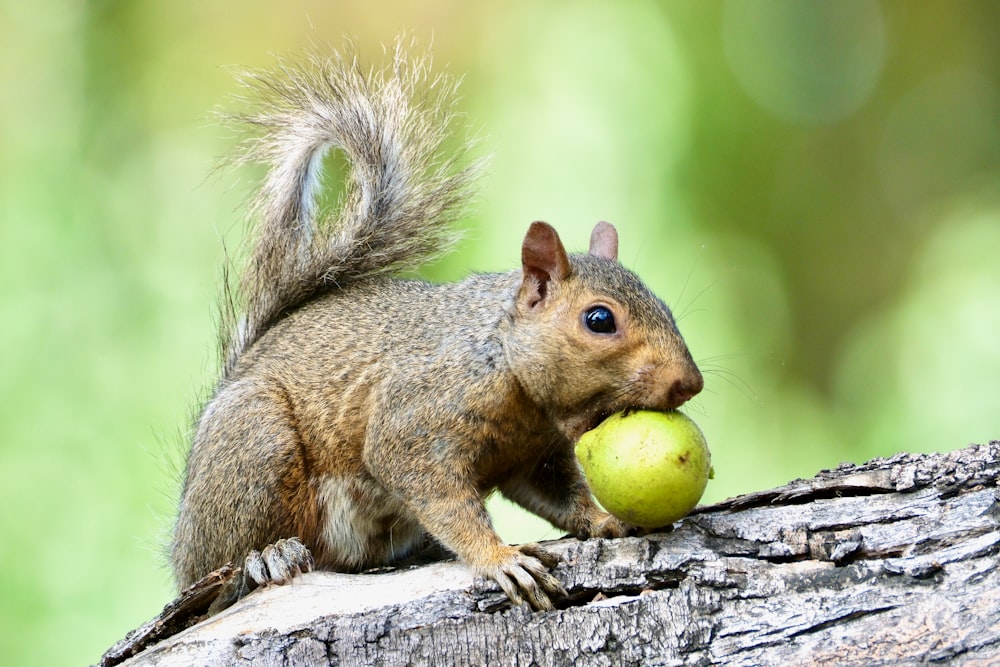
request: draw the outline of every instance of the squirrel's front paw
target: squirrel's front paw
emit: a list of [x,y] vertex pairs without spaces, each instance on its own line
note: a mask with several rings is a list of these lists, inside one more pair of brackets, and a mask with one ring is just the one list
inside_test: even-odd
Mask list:
[[297,574],[311,571],[313,564],[313,559],[307,547],[297,538],[289,538],[276,541],[259,552],[255,550],[250,552],[245,559],[244,571],[247,577],[260,586],[272,584],[284,584]]
[[604,538],[615,538],[624,537],[636,533],[637,529],[614,516],[605,512],[600,512],[591,522],[585,534],[579,536],[584,539],[589,537]]
[[536,610],[552,610],[553,606],[550,596],[565,597],[567,593],[561,583],[549,572],[549,568],[554,567],[558,562],[558,557],[533,544],[514,547],[503,547],[497,555],[493,563],[479,563],[474,566],[476,574],[497,582],[511,601],[516,604],[521,604],[526,601]]

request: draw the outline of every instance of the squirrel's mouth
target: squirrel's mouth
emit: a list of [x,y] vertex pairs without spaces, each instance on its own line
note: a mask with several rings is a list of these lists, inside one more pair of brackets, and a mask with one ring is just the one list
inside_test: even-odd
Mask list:
[[603,411],[598,413],[588,422],[584,431],[585,432],[592,430],[596,428],[606,419],[612,414],[612,412]]
[[597,411],[586,424],[585,432],[595,429],[609,417],[612,415],[620,412],[625,416],[634,412],[645,409],[650,409],[635,405],[629,405],[623,408],[613,409],[605,409]]
[[581,409],[576,412],[576,418],[566,424],[568,427],[566,431],[573,442],[577,441],[582,434],[596,428],[609,417],[618,413],[625,415],[641,410],[664,411],[664,406],[649,405],[633,402],[623,404],[608,400],[598,400],[592,402],[586,410]]

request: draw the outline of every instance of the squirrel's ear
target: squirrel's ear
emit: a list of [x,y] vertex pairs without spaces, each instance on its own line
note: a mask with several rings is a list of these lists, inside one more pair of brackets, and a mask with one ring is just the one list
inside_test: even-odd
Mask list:
[[523,279],[519,297],[527,301],[529,306],[534,307],[546,298],[549,282],[566,279],[571,273],[569,258],[555,229],[545,222],[537,221],[531,224],[522,244],[522,259]]
[[617,260],[618,252],[618,236],[615,228],[612,224],[602,221],[595,225],[590,238],[589,254],[598,257],[614,261]]

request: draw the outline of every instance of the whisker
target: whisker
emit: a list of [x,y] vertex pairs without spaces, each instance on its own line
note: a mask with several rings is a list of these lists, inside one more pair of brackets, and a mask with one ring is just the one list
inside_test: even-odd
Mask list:
[[694,308],[696,309],[689,308],[680,314],[675,316],[675,322],[679,323],[682,320],[687,317],[693,315],[703,312],[708,312],[708,308]]
[[695,414],[701,417],[705,417],[709,414],[701,399],[701,394],[690,399],[683,407],[683,411],[689,415]]
[[[707,292],[716,286],[717,286],[719,281],[716,280],[710,283],[697,293],[685,307],[681,308],[680,312],[674,314],[675,321],[679,321],[691,314],[698,312],[704,309],[692,310],[693,305]],[[678,299],[678,304],[681,302]]]
[[715,362],[733,359],[738,359],[750,357],[751,355],[747,353],[732,353],[728,354],[717,355],[701,358],[695,361],[698,364],[711,364]]
[[680,304],[692,277],[695,269],[701,260],[705,247],[704,244],[699,249],[699,254],[694,259],[687,275],[681,287],[680,293],[679,293],[675,302]]
[[719,378],[735,389],[756,404],[762,403],[761,397],[748,382],[732,370],[719,366],[708,365],[702,364],[700,367],[703,374]]
[[685,281],[680,293],[677,297],[676,305],[679,312],[674,315],[674,319],[679,321],[692,313],[691,307],[707,292],[719,284],[719,280],[714,280],[706,285],[696,294],[691,299],[686,305],[681,305],[684,298],[684,294],[687,290],[688,285],[694,272],[694,268],[692,265],[691,271]]

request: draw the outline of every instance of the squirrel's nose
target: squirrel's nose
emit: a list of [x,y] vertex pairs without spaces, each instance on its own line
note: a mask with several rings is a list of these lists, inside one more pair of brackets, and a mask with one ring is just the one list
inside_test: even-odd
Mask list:
[[676,408],[683,404],[702,390],[704,385],[703,377],[696,367],[691,370],[691,371],[676,379],[672,383],[668,392],[668,403],[671,408]]

